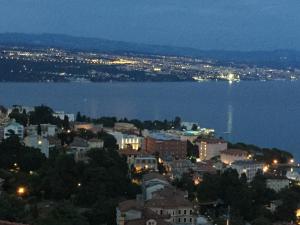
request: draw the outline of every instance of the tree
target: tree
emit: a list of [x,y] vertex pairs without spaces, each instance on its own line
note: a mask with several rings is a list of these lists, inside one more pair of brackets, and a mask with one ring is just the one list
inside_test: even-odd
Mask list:
[[19,166],[21,171],[28,172],[31,170],[36,170],[40,168],[46,160],[45,156],[41,153],[39,149],[30,148],[26,147],[20,143],[18,136],[14,135],[4,140],[0,145],[0,167],[4,168],[5,169],[10,169],[15,163]]
[[197,158],[199,154],[198,146],[193,144],[188,140],[187,143],[187,156],[190,157],[195,157]]
[[251,222],[251,225],[270,225],[272,224],[270,220],[264,217],[259,217],[257,218]]
[[82,119],[81,113],[79,112],[77,112],[76,117],[76,121],[79,122],[83,122]]
[[117,141],[114,137],[114,136],[103,131],[97,134],[98,138],[103,140],[104,144],[104,148],[111,149],[118,149],[117,142]]
[[78,183],[81,179],[80,171],[79,166],[74,160],[74,156],[72,155],[60,154],[56,159],[52,166],[51,164],[42,168],[43,169],[39,171],[40,183],[37,188],[37,191],[43,191],[46,198],[54,199],[58,200],[67,199],[76,191],[78,187]]
[[42,132],[41,125],[39,123],[37,129],[37,134],[41,136]]
[[8,194],[2,193],[0,196],[0,218],[1,220],[16,221],[21,221],[25,216],[25,208],[23,202],[15,197],[11,196],[6,195]]
[[198,129],[198,128],[197,124],[193,124],[191,129],[194,131],[197,131]]
[[175,129],[180,129],[181,125],[181,118],[177,116],[178,117],[175,117],[173,124]]
[[43,105],[39,106],[36,106],[33,112],[30,112],[29,116],[30,120],[30,123],[33,124],[37,125],[38,124],[47,124],[47,123],[59,125],[60,123],[60,119],[53,116],[53,111],[50,107]]
[[28,114],[27,116],[26,112],[21,113],[17,110],[19,109],[13,109],[11,113],[9,114],[9,118],[12,119],[13,119],[18,123],[23,124],[21,125],[26,126],[28,121]]
[[287,222],[294,221],[295,223],[296,219],[296,215],[295,213],[298,208],[298,205],[300,201],[300,192],[298,192],[294,190],[290,189],[292,190],[285,190],[280,194],[281,196],[282,203],[281,205],[277,207],[275,214],[276,218],[281,221],[285,221]]
[[95,133],[90,130],[88,130],[81,128],[82,129],[78,129],[77,134],[78,136],[84,139],[88,140],[94,138],[98,137],[97,136]]
[[62,124],[64,129],[67,130],[71,129],[70,128],[69,120],[68,116],[65,115],[64,117],[63,124]]
[[37,220],[34,224],[35,225],[51,225],[55,224],[60,225],[73,225],[77,224],[84,225],[89,225],[89,224],[86,218],[80,214],[74,206],[68,202],[64,201],[53,208],[50,212],[43,216],[38,219]]

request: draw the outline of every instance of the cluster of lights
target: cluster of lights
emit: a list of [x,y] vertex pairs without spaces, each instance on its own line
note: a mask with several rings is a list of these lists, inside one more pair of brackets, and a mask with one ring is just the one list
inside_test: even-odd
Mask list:
[[269,166],[267,165],[266,164],[263,168],[263,172],[265,173],[269,170]]

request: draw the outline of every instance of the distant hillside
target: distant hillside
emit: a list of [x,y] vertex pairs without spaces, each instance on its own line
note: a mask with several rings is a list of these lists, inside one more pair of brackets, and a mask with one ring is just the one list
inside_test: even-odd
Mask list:
[[259,51],[244,52],[236,51],[224,51],[218,50],[206,51],[190,48],[177,47],[153,45],[141,44],[117,41],[113,41],[104,39],[75,37],[66,35],[54,34],[32,34],[10,33],[0,34],[0,45],[11,46],[20,46],[29,47],[33,46],[38,47],[51,47],[62,48],[71,50],[94,51],[98,51],[110,53],[117,53],[121,54],[125,53],[148,54],[184,56],[198,57],[200,58],[217,60],[221,62],[227,63],[231,62],[236,63],[254,64],[260,66],[270,66],[278,68],[286,68],[290,67],[295,68],[300,68],[300,52],[291,50]]

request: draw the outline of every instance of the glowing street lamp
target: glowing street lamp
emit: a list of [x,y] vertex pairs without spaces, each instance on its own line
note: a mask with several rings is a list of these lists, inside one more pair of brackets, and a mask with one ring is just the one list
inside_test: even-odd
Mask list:
[[17,188],[17,195],[21,197],[25,195],[26,195],[27,191],[27,189],[23,186],[21,186]]
[[274,164],[278,164],[278,160],[274,159],[273,162]]

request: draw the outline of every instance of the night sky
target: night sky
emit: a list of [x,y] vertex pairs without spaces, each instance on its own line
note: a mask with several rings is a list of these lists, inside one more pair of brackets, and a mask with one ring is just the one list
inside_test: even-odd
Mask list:
[[59,33],[77,36],[94,37],[133,42],[179,46],[185,46],[204,49],[249,50],[300,49],[300,0],[126,0],[5,0],[0,0],[0,32],[49,33]]

